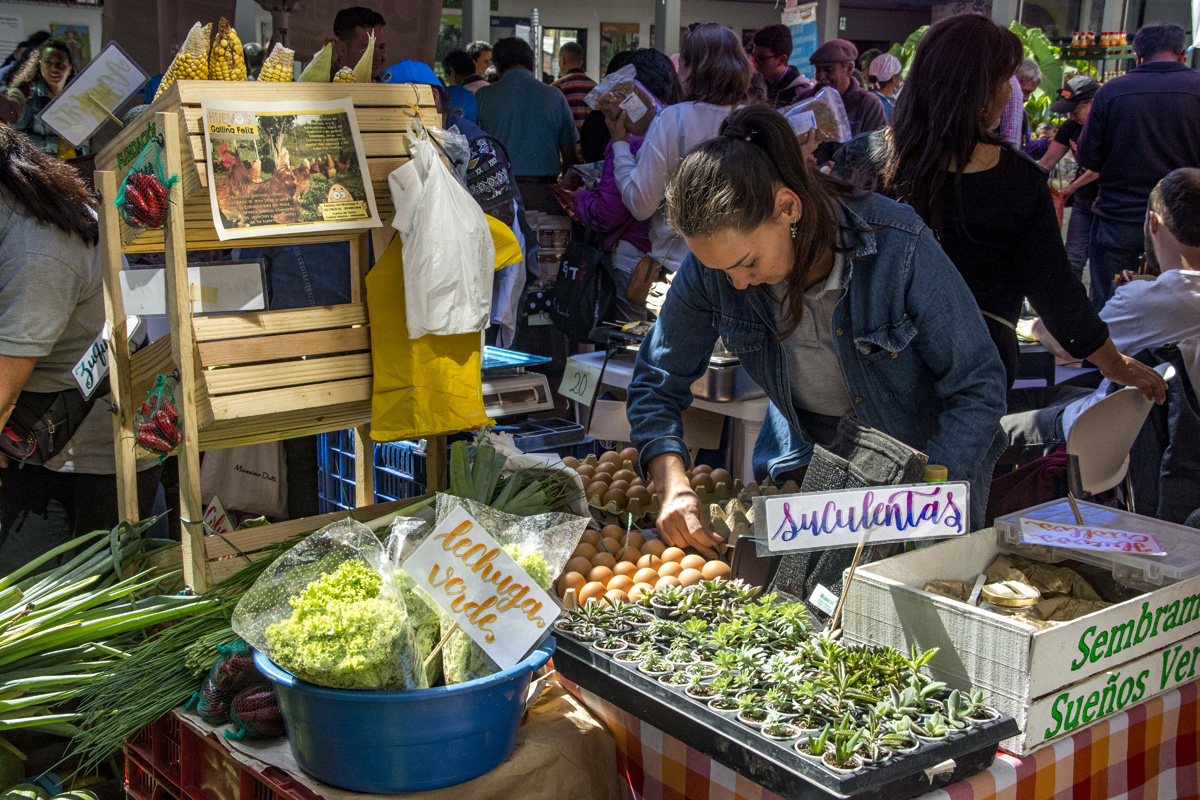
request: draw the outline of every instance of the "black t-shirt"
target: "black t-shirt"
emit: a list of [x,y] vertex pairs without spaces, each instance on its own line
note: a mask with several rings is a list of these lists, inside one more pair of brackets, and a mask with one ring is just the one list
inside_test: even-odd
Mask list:
[[[1060,127],[1053,141],[1069,147],[1073,155],[1076,154],[1078,142],[1083,130],[1083,125],[1072,120],[1068,120],[1065,124]],[[1077,190],[1073,196],[1072,205],[1074,209],[1082,209],[1090,212],[1099,191],[1099,181],[1094,181]],[[1080,176],[1084,171],[1082,167],[1077,167],[1076,177]]]

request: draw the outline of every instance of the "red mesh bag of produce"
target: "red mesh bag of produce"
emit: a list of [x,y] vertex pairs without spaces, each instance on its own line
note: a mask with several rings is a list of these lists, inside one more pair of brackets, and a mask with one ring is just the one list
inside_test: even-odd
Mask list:
[[243,689],[233,700],[230,706],[230,720],[237,730],[224,732],[225,737],[231,739],[267,739],[281,737],[286,732],[276,693],[268,683],[260,683]]

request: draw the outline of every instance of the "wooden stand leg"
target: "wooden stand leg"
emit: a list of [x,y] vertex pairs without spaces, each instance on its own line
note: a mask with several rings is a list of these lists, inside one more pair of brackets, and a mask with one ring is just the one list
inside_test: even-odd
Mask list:
[[[197,593],[205,593],[209,587],[199,470],[199,453],[196,406],[196,349],[192,313],[192,301],[187,272],[186,238],[182,181],[178,181],[171,187],[169,199],[170,208],[165,230],[166,280],[167,308],[171,331],[174,360],[180,371],[176,399],[185,435],[177,452],[182,525],[183,562],[186,583]],[[178,113],[158,113],[157,125],[165,138],[165,160],[168,174],[182,175]]]
[[446,485],[444,474],[446,469],[447,441],[445,436],[439,436],[426,439],[426,484],[427,492],[434,493],[443,490]]
[[108,348],[109,378],[113,403],[116,408],[113,423],[115,446],[118,509],[121,521],[136,521],[139,517],[136,464],[136,443],[134,437],[134,404],[130,385],[131,371],[125,313],[119,278],[122,267],[121,241],[118,210],[111,204],[119,192],[115,172],[99,171],[94,176],[101,195],[98,212],[103,244],[101,251],[106,318],[109,328]]
[[375,498],[374,450],[369,431],[369,423],[354,428],[355,474],[355,507],[361,507],[374,504]]

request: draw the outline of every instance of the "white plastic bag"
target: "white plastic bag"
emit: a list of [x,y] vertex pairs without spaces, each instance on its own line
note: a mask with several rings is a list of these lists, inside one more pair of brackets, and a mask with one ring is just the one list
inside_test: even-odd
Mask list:
[[489,324],[495,250],[485,214],[445,165],[423,125],[408,123],[412,159],[388,177],[396,212],[392,225],[401,234],[408,334],[413,340],[428,334],[451,335],[482,332]]

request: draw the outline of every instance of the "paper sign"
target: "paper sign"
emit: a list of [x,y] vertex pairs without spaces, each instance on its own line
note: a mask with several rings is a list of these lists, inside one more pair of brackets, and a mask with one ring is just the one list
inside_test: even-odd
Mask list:
[[558,393],[585,406],[591,406],[599,387],[602,374],[601,367],[574,359],[568,359]]
[[218,497],[214,494],[204,513],[203,521],[206,530],[213,533],[228,534],[234,531],[226,511]]
[[789,28],[793,43],[792,51],[788,63],[792,66],[796,66],[800,73],[808,77],[812,77],[815,69],[809,61],[810,56],[818,49],[817,3],[807,3],[786,8],[782,15],[782,23]]
[[1072,549],[1095,550],[1149,556],[1167,556],[1155,535],[1095,527],[1081,527],[1054,523],[1022,517],[1020,542],[1027,544],[1052,546]]
[[13,53],[19,44],[25,39],[23,18],[17,15],[1,15],[0,20],[0,52]]
[[870,544],[964,535],[969,531],[969,485],[965,482],[940,482],[807,493],[755,499],[755,518],[765,519],[768,547],[771,552],[812,550],[856,546],[867,529]]
[[[109,325],[106,323],[97,338],[72,369],[72,374],[84,398],[90,398],[95,389],[103,382],[109,371],[108,353],[109,347]],[[135,316],[128,316],[126,324],[127,338],[132,340],[142,321]]]
[[404,563],[404,569],[503,670],[518,664],[547,632],[560,612],[558,604],[529,577],[476,520],[461,508],[455,508],[433,531]]
[[[266,308],[261,265],[257,261],[239,264],[219,264],[188,268],[188,284],[200,290],[193,300],[193,313],[215,313],[260,310]],[[148,316],[167,314],[165,269],[128,269],[120,271],[119,276],[124,305],[128,313]]]
[[838,601],[838,597],[822,584],[817,584],[808,602],[828,615],[832,615],[836,609]]
[[127,100],[142,88],[149,76],[114,42],[110,42],[39,115],[40,119],[75,147],[80,146]]

